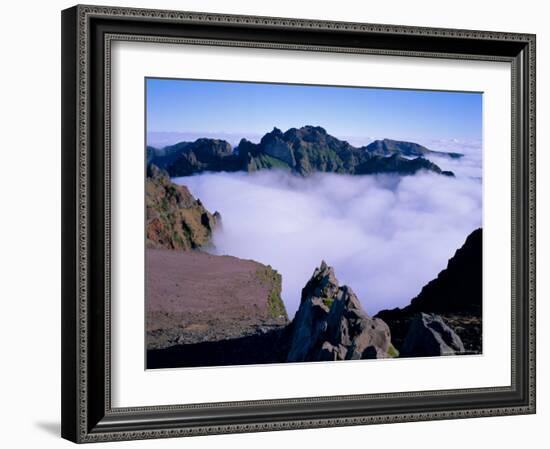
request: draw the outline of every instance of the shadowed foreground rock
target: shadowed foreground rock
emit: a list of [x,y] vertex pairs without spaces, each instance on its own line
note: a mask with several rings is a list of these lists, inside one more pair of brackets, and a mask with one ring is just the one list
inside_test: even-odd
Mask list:
[[348,286],[340,286],[332,268],[323,261],[320,267],[316,269],[312,277],[302,291],[301,304],[292,324],[292,336],[287,361],[292,362],[342,360],[377,358],[384,358],[397,355],[391,343],[389,327],[381,319],[369,317],[363,309],[357,297]]
[[274,363],[285,363],[288,349],[288,336],[289,330],[288,326],[280,326],[266,331],[234,338],[189,344],[181,344],[159,349],[152,349],[147,351],[147,369],[218,366],[227,366]]
[[401,357],[415,357],[438,356],[459,354],[465,352],[464,346],[460,338],[443,320],[440,316],[433,314],[419,313],[413,317],[406,337],[400,352]]
[[422,312],[437,314],[459,335],[465,347],[468,354],[482,354],[482,228],[475,230],[469,235],[464,243],[450,259],[446,268],[439,273],[437,277],[425,285],[420,292],[407,307],[380,311],[376,316],[382,319],[390,326],[393,343],[400,352],[415,315]]

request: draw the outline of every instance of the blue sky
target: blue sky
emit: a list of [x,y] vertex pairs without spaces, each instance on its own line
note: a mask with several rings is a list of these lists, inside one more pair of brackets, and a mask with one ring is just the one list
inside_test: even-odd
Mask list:
[[261,136],[276,126],[284,131],[289,128],[310,125],[322,126],[331,134],[339,138],[366,137],[405,139],[456,139],[462,141],[482,140],[482,93],[449,92],[369,88],[356,88],[232,82],[204,81],[148,78],[146,82],[147,92],[147,133],[197,133],[209,137],[222,137],[226,134],[236,134],[245,137]]

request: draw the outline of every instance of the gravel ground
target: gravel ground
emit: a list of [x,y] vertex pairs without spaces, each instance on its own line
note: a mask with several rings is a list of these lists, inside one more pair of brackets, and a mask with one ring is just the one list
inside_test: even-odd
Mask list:
[[285,317],[271,318],[268,313],[267,302],[270,291],[269,287],[259,281],[257,273],[265,266],[257,262],[229,256],[216,256],[196,251],[176,251],[161,249],[147,249],[146,256],[147,295],[146,310],[147,349],[160,349],[175,345],[192,344],[217,341],[255,335],[261,335],[285,326],[289,322]]

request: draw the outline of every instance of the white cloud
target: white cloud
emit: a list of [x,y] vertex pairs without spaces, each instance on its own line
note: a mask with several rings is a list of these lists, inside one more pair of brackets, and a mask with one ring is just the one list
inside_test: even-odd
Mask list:
[[[365,309],[372,315],[382,309],[405,305],[446,266],[448,260],[470,232],[482,224],[481,183],[479,178],[466,176],[451,178],[429,173],[401,178],[393,175],[359,176],[320,174],[304,178],[281,172],[263,171],[256,173],[211,173],[176,179],[177,183],[186,184],[210,211],[218,210],[222,215],[223,226],[214,236],[215,252],[259,261],[271,265],[283,275],[283,296],[289,315],[293,316],[298,307],[302,288],[323,259],[335,268],[338,279],[356,292]],[[472,171],[476,163],[465,158],[462,162],[450,160],[450,164],[463,164],[465,172],[469,164]]]

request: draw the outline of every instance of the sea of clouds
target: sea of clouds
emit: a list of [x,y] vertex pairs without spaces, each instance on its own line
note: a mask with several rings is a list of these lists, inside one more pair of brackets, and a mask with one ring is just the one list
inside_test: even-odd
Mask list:
[[322,260],[333,266],[340,283],[350,286],[357,294],[367,312],[372,315],[383,309],[404,306],[445,267],[449,259],[464,242],[469,233],[482,225],[481,153],[479,148],[457,161],[445,157],[432,159],[444,169],[453,170],[457,176],[453,178],[425,172],[412,176],[380,175],[354,176],[319,173],[305,178],[278,171],[264,171],[253,173],[210,173],[174,179],[177,183],[187,185],[195,197],[199,198],[210,211],[219,211],[222,215],[222,227],[214,233],[214,254],[226,254],[270,264],[284,276],[282,296],[291,318],[299,306],[301,290]]

